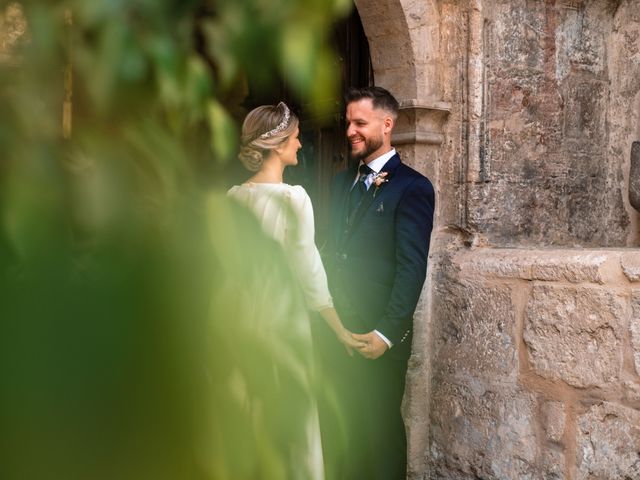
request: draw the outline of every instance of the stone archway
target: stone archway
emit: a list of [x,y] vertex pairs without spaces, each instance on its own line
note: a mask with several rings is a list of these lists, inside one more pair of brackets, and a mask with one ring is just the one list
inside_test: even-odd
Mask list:
[[355,4],[360,16],[369,44],[377,84],[386,88],[393,89],[395,95],[401,100],[412,100],[416,103],[433,103],[441,100],[440,81],[438,77],[439,41],[439,14],[436,1],[428,1],[418,2],[406,0],[355,0]]
[[375,83],[390,90],[400,102],[401,114],[394,132],[393,142],[401,151],[404,161],[426,174],[435,182],[438,176],[437,167],[437,154],[443,139],[443,126],[450,110],[450,105],[442,100],[442,86],[439,63],[440,55],[439,35],[440,15],[435,1],[418,2],[407,0],[354,0],[369,43]]

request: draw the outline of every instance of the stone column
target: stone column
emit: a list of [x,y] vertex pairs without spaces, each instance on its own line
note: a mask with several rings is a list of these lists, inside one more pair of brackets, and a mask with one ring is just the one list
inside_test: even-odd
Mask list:
[[445,102],[430,102],[423,100],[399,98],[400,108],[399,116],[392,137],[392,143],[398,150],[404,162],[427,176],[436,188],[436,216],[431,242],[430,262],[422,295],[414,316],[414,334],[412,354],[408,368],[405,401],[403,410],[408,439],[408,479],[422,479],[428,468],[426,454],[429,448],[430,379],[430,352],[432,320],[431,309],[434,268],[434,255],[443,248],[437,232],[439,222],[440,198],[438,194],[440,153],[444,139],[444,126],[449,115],[451,106]]

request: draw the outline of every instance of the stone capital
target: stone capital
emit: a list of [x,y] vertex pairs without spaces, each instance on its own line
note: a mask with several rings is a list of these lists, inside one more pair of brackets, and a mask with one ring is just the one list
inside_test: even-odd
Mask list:
[[451,109],[451,104],[447,102],[427,102],[416,99],[399,99],[400,110],[395,130],[392,136],[392,143],[397,145],[418,144],[439,145],[443,143],[444,139],[444,125],[449,116]]

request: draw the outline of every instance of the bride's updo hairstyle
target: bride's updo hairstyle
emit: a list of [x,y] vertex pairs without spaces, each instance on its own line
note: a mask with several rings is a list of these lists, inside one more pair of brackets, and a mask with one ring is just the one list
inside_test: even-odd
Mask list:
[[246,116],[242,126],[241,147],[238,157],[247,169],[254,172],[260,169],[264,160],[268,155],[270,151],[282,145],[295,131],[299,123],[298,119],[282,101],[277,105],[266,105],[255,108]]

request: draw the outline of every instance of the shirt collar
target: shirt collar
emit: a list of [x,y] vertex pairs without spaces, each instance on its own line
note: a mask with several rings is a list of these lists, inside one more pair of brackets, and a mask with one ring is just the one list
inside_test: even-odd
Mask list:
[[[372,169],[375,173],[379,173],[381,169],[382,169],[389,159],[393,157],[397,153],[394,147],[390,151],[375,159],[368,163],[368,167]],[[359,164],[363,164],[362,160]]]

